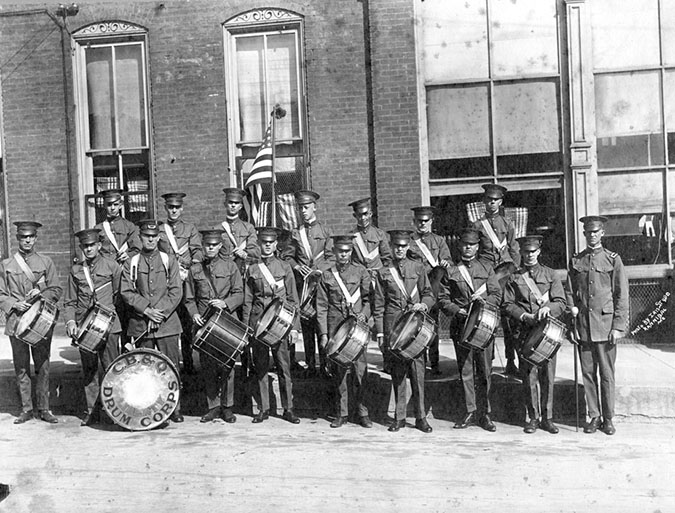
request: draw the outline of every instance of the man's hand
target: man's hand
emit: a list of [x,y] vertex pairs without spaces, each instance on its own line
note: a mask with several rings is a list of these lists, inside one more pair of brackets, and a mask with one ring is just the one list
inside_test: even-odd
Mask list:
[[13,309],[21,313],[25,312],[30,309],[31,305],[29,302],[25,301],[19,301],[13,305]]
[[119,251],[116,256],[116,260],[120,263],[122,263],[129,259],[129,256],[126,251]]
[[67,336],[71,338],[75,338],[78,332],[78,328],[76,322],[73,320],[69,320],[66,324],[66,328]]
[[322,334],[319,338],[319,345],[321,349],[325,350],[326,347],[328,342],[328,337],[326,334]]
[[450,263],[447,260],[443,259],[439,261],[439,264],[440,266],[446,269],[449,267],[450,267]]
[[366,323],[367,322],[367,318],[363,313],[359,313],[356,317],[358,322],[362,323]]
[[386,348],[384,340],[384,335],[382,334],[378,334],[376,338],[377,344],[381,352],[383,352],[387,349]]
[[150,307],[149,307],[144,310],[143,314],[156,324],[159,324],[164,321],[165,317],[163,311]]
[[525,313],[521,316],[520,320],[524,323],[531,326],[536,324],[537,322],[537,318],[535,314]]
[[460,308],[460,310],[456,314],[462,318],[466,318],[468,315],[468,311],[464,308]]
[[246,259],[248,256],[247,252],[243,249],[237,249],[233,250],[234,255],[241,259]]
[[551,311],[549,307],[545,306],[544,306],[537,311],[536,318],[539,322],[540,321],[549,317]]
[[412,306],[411,310],[414,311],[418,311],[427,312],[428,310],[428,308],[426,304],[422,303],[416,303]]
[[38,288],[34,288],[30,290],[27,295],[27,299],[31,300],[32,299],[37,296],[40,295],[40,291]]
[[208,303],[210,306],[227,311],[228,309],[227,304],[224,300],[220,299],[210,299]]
[[312,269],[308,266],[303,264],[296,266],[296,268],[303,278],[307,278],[312,272]]
[[613,345],[616,344],[619,339],[622,338],[622,331],[614,329],[610,331],[609,338],[609,343]]
[[203,317],[198,313],[194,315],[193,316],[193,321],[197,326],[202,327],[205,323],[205,321]]

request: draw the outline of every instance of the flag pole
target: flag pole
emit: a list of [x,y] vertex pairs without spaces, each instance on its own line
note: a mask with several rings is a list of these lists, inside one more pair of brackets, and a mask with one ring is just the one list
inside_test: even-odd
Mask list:
[[276,120],[282,118],[286,115],[286,111],[278,104],[274,104],[272,114],[271,147],[272,151],[271,154],[272,158],[271,175],[271,185],[272,189],[271,208],[272,211],[271,220],[272,227],[276,227],[276,153],[276,145],[275,141],[276,137]]

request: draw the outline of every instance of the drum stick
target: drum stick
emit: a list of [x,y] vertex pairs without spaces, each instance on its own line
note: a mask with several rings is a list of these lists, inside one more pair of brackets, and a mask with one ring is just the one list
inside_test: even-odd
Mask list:
[[578,380],[578,362],[577,358],[580,358],[579,352],[579,336],[577,326],[577,316],[579,311],[577,307],[572,307],[571,312],[573,317],[572,320],[572,337],[574,344],[574,367],[575,401],[575,422],[576,432],[579,432],[579,403]]
[[126,344],[126,349],[130,351],[136,348],[137,343],[148,334],[148,329],[145,329],[139,336],[135,338],[131,337],[131,342]]

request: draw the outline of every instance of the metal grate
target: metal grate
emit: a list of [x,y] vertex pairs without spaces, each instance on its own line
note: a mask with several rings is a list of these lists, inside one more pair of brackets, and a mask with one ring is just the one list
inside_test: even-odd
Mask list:
[[642,343],[673,343],[672,331],[675,326],[675,309],[672,296],[672,276],[661,279],[649,279],[631,280],[629,285],[630,297],[630,309],[629,324],[627,340]]

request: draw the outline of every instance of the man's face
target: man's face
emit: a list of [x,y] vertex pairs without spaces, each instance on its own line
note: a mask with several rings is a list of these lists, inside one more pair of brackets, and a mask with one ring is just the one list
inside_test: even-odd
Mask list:
[[413,220],[418,233],[422,234],[431,232],[433,220],[431,217],[417,217]]
[[371,223],[372,217],[372,209],[367,209],[366,211],[360,212],[353,212],[353,216],[356,220],[358,227],[366,229]]
[[486,195],[483,199],[484,204],[486,209],[486,212],[490,214],[497,214],[503,202],[503,198],[498,198],[490,197]]
[[337,263],[343,265],[348,263],[351,259],[352,249],[348,248],[340,248],[336,250],[336,257]]
[[479,244],[475,243],[460,241],[459,246],[460,252],[463,260],[470,260],[475,257],[479,247]]
[[604,236],[605,232],[603,228],[595,227],[594,228],[584,229],[584,235],[588,246],[594,247],[601,243],[602,237]]
[[215,258],[218,254],[222,246],[222,242],[209,241],[204,243],[203,246],[204,253],[207,258],[211,259]]
[[170,221],[174,221],[178,220],[181,216],[183,212],[183,205],[165,204],[165,210],[167,214],[167,219]]
[[30,252],[33,248],[37,239],[37,234],[27,235],[17,234],[17,238],[19,245],[19,249],[23,252]]
[[122,201],[123,200],[119,199],[110,203],[106,203],[105,208],[105,212],[107,216],[111,218],[119,216],[122,209]]
[[522,264],[525,266],[534,266],[538,261],[538,257],[541,253],[541,249],[521,249],[520,253],[521,255]]
[[268,257],[273,255],[276,250],[277,246],[277,241],[265,240],[259,240],[259,244],[261,249],[261,253],[263,257]]
[[409,243],[397,243],[393,245],[393,251],[394,257],[396,260],[400,260],[406,257],[409,247]]
[[90,260],[94,258],[98,255],[101,246],[100,242],[92,242],[90,243],[80,244],[80,248],[84,255],[87,260]]
[[299,206],[300,213],[302,217],[304,222],[310,221],[315,217],[316,204],[311,202]]
[[157,248],[159,237],[159,235],[150,234],[146,234],[142,233],[140,237],[143,249],[147,251],[151,251]]
[[228,199],[225,203],[227,214],[228,216],[233,217],[239,214],[240,210],[241,210],[243,205],[241,201],[231,200],[233,199]]

